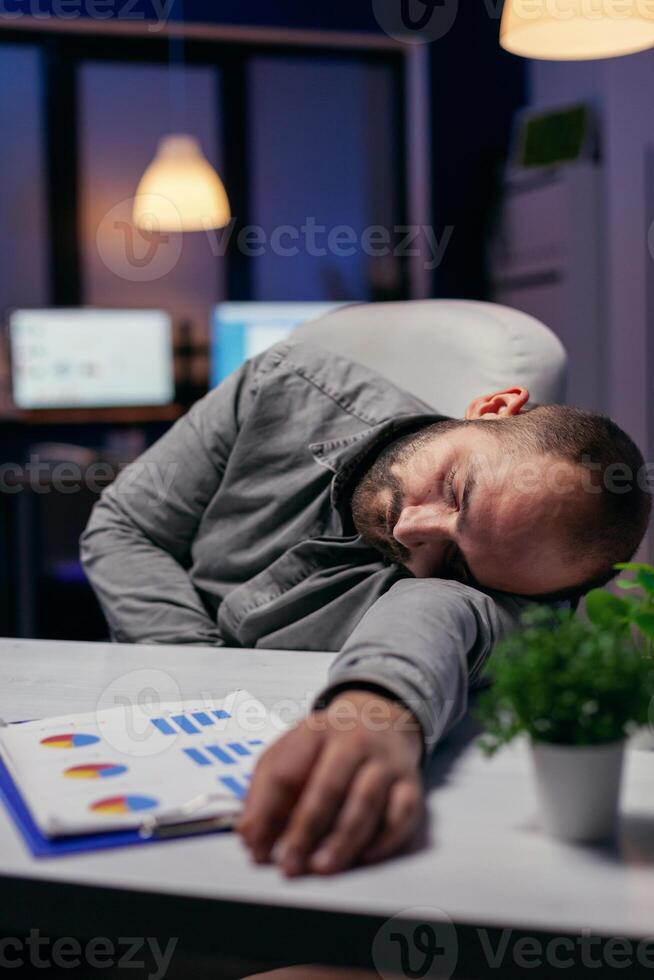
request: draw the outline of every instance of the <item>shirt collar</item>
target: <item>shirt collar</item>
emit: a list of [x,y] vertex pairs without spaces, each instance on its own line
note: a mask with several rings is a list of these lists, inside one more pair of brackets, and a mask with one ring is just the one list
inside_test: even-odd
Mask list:
[[352,475],[363,459],[377,447],[401,435],[404,431],[416,429],[447,419],[439,414],[412,413],[399,415],[351,435],[310,444],[309,449],[316,461],[334,472],[334,477],[331,484],[331,501],[334,508],[341,511],[343,503],[343,491]]

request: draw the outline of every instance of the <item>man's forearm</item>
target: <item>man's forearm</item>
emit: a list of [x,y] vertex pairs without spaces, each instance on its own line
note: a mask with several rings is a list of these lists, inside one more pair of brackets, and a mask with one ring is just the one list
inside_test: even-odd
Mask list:
[[96,508],[81,543],[83,564],[104,611],[114,640],[121,642],[134,642],[223,645],[220,631],[207,612],[185,569],[168,553],[150,542],[146,535],[124,517],[114,497],[107,492]]
[[475,677],[497,641],[515,625],[524,603],[509,596],[497,599],[456,582],[436,579],[405,579],[397,583],[369,609],[331,666],[328,683],[318,695],[318,704],[329,700],[338,692],[354,685],[383,690],[409,708],[422,727],[425,751],[430,751],[446,731],[466,712],[469,680]]
[[104,491],[81,538],[81,556],[85,569],[101,603],[115,640],[127,642],[222,644],[219,628],[209,615],[188,574],[197,533],[204,511],[217,491],[239,428],[239,410],[247,411],[248,380],[253,367],[250,362],[198,402],[162,438],[122,472],[114,483]]

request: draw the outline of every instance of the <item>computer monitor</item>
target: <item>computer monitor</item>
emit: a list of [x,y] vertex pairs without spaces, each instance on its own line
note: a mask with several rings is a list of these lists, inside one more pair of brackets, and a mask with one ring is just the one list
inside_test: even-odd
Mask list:
[[218,304],[214,309],[212,321],[210,382],[212,386],[217,385],[242,364],[246,360],[265,350],[273,344],[286,338],[300,323],[317,318],[330,311],[346,304],[337,302],[263,302],[227,302]]
[[171,316],[163,310],[122,309],[58,308],[54,309],[20,309],[12,312],[9,319],[13,401],[19,409],[93,408],[166,405],[174,401],[174,378]]

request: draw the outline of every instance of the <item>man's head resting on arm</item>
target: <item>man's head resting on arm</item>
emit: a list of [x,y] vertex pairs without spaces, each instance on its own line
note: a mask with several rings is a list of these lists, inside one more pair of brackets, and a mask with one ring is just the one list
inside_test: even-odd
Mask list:
[[[518,387],[474,400],[462,421],[446,421],[404,434],[361,463],[359,474],[353,475],[352,517],[359,532],[390,559],[404,564],[416,577],[454,577],[497,590],[550,598],[576,595],[611,578],[614,562],[630,559],[644,533],[651,508],[643,459],[633,441],[606,417],[561,406],[539,406],[527,411],[528,391]],[[274,857],[286,874],[333,873],[360,861],[377,861],[406,847],[420,825],[423,809],[423,789],[419,768],[424,742],[417,717],[389,692],[357,689],[354,684],[338,691],[323,711],[316,711],[271,746],[258,762],[239,830],[258,862]],[[388,719],[387,725],[370,724],[381,717]]]
[[560,405],[526,407],[530,395],[525,388],[517,387],[474,399],[462,420],[441,421],[396,439],[379,453],[356,483],[352,497],[352,515],[357,530],[372,545],[419,577],[447,577],[492,589],[541,598],[574,598],[612,578],[614,563],[631,559],[646,531],[651,505],[644,459],[631,438],[606,416]]

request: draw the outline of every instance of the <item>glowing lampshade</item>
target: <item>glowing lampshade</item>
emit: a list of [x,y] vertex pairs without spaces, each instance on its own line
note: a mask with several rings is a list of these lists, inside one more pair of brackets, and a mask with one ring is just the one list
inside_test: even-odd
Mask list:
[[155,157],[146,169],[137,188],[133,209],[133,220],[137,227],[153,231],[194,231],[225,227],[230,221],[230,208],[225,189],[218,175],[203,154],[199,142],[193,137],[181,134],[165,136],[160,140]]
[[628,54],[654,46],[654,5],[640,0],[505,0],[500,31],[500,44],[508,51],[526,57],[549,60],[580,60],[605,58]]

